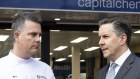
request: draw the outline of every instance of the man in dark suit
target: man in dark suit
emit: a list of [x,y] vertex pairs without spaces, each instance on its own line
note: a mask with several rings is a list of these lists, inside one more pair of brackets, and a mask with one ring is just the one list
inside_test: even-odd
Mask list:
[[[100,39],[99,41],[99,45],[103,53],[104,58],[107,58],[109,62],[109,64],[108,64],[99,71],[97,75],[97,79],[140,79],[140,58],[135,55],[131,52],[129,48],[129,44],[131,37],[131,33],[132,33],[130,24],[124,19],[114,17],[116,18],[106,18],[100,21],[99,22],[99,35]],[[113,67],[112,68],[112,63],[116,65]]]

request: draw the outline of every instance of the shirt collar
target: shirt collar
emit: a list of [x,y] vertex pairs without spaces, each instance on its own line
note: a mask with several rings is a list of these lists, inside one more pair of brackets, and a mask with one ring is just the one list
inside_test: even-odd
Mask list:
[[[122,65],[127,58],[131,53],[130,49],[129,49],[119,57],[119,58],[114,62],[120,66]],[[113,63],[111,60],[110,64]]]
[[26,63],[30,61],[31,60],[31,56],[29,59],[23,59],[15,55],[12,51],[11,49],[8,55],[9,58],[10,56],[10,60],[11,59],[18,62],[25,62]]

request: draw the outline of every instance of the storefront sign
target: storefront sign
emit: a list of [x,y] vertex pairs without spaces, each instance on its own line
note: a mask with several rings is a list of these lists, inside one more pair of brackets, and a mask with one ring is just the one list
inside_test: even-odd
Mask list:
[[0,4],[0,8],[3,9],[27,9],[36,10],[34,9],[43,10],[63,10],[80,11],[90,11],[99,12],[97,11],[102,12],[135,12],[139,13],[140,11],[140,0],[1,0]]

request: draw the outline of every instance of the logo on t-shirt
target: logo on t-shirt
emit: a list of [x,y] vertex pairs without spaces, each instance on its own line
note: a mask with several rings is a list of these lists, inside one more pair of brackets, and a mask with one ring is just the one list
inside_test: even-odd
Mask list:
[[13,76],[13,78],[17,78],[17,76]]
[[37,75],[37,79],[47,79],[45,76]]

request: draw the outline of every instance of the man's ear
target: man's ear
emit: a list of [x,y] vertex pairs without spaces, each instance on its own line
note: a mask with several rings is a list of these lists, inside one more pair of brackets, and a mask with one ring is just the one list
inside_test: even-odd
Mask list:
[[126,43],[127,39],[127,35],[126,34],[122,34],[121,37],[121,45],[127,44]]
[[19,32],[17,31],[14,32],[14,37],[15,41],[18,41],[19,37]]

